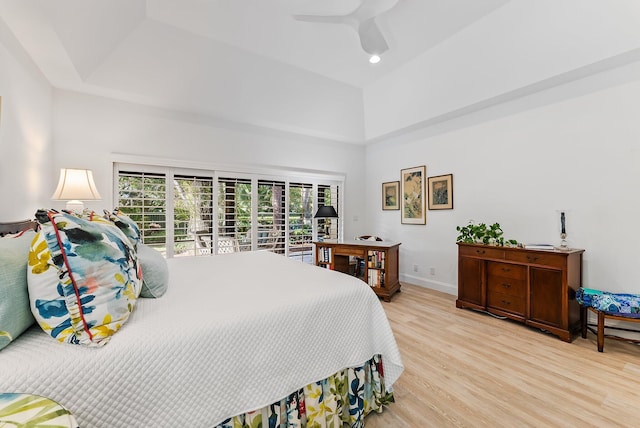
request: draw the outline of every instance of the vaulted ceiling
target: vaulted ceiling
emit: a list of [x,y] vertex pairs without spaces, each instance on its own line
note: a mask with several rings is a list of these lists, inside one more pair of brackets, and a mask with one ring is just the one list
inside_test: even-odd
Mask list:
[[[351,142],[365,142],[364,100],[367,88],[409,66],[471,27],[493,15],[495,19],[484,27],[492,28],[494,22],[505,26],[486,38],[491,43],[509,38],[502,31],[517,29],[522,23],[495,16],[511,2],[514,10],[528,18],[530,14],[520,0],[45,0],[3,0],[0,4],[0,18],[54,87],[108,97],[225,120]],[[390,46],[379,64],[370,64],[354,28],[348,25],[297,21],[292,15],[332,15],[349,14],[364,2],[385,11],[376,17],[376,23]],[[544,1],[531,20],[552,18],[548,11],[556,2]],[[492,52],[479,40],[477,47],[469,47],[467,52]],[[532,45],[523,50],[531,58],[536,58],[538,46]],[[535,36],[531,30],[529,35],[521,35],[526,43]],[[543,49],[554,49],[548,42]],[[489,34],[483,28],[476,33]],[[471,67],[465,73],[478,71]],[[556,21],[552,26],[562,28]]]
[[[345,14],[357,8],[362,0],[6,0],[0,5],[1,17],[54,87],[108,96],[169,108],[240,120],[238,116],[250,117],[252,112],[214,109],[207,100],[227,98],[230,106],[254,85],[280,84],[277,75],[297,90],[305,92],[304,87],[326,86],[325,93],[346,92],[346,103],[361,96],[361,88],[405,63],[503,4],[508,0],[398,0],[394,7],[377,17],[377,22],[390,47],[379,64],[372,65],[360,45],[357,32],[347,25],[302,22],[294,19],[293,14]],[[259,125],[270,126],[268,117]]]
[[[149,63],[155,67],[169,69],[175,73],[173,79],[180,80],[185,70],[175,59],[206,67],[211,63],[223,63],[235,60],[237,56],[254,57],[278,62],[358,87],[362,87],[428,49],[507,2],[509,0],[394,0],[385,2],[392,8],[378,15],[377,21],[390,46],[381,63],[373,65],[367,61],[368,56],[361,48],[356,31],[347,25],[310,23],[294,20],[294,15],[346,14],[360,6],[361,0],[43,0],[20,0],[4,10],[3,16],[54,85],[63,85],[78,80],[106,87],[117,87],[117,76],[124,73],[136,75],[145,71],[128,60],[134,54],[140,63]],[[172,60],[176,50],[181,50],[181,56]],[[371,3],[385,3],[384,0],[364,0]],[[104,76],[112,76],[112,83]]]

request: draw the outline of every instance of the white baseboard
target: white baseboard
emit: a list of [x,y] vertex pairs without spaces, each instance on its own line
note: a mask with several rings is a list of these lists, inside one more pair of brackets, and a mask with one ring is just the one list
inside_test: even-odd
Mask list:
[[405,274],[400,276],[400,281],[427,288],[453,295],[457,297],[458,291],[458,286],[442,282],[429,280],[419,277]]

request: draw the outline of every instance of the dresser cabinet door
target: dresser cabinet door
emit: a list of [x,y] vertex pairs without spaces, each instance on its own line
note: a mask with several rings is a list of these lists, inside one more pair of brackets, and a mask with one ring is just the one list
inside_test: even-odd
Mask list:
[[484,306],[482,289],[483,269],[484,260],[473,258],[461,257],[459,261],[460,264],[459,275],[458,300],[474,304],[480,306]]
[[562,271],[531,267],[530,272],[530,319],[556,327],[563,327],[563,318],[562,314],[563,302],[563,296]]

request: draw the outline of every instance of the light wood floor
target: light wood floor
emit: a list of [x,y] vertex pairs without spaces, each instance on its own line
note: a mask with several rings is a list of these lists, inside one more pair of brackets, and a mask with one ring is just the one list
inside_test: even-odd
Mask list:
[[604,354],[597,352],[594,335],[590,332],[586,340],[578,336],[572,343],[566,343],[551,335],[515,322],[496,319],[488,315],[466,309],[456,309],[454,296],[415,286],[403,284],[401,293],[397,294],[390,303],[383,303],[400,348],[405,370],[394,387],[395,401],[381,414],[372,414],[366,418],[366,428],[439,427],[578,427],[627,427],[640,426],[640,346],[605,338]]

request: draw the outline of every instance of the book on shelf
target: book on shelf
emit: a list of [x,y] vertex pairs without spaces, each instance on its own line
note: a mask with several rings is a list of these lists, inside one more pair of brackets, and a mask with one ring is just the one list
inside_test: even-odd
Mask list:
[[329,247],[321,247],[317,249],[318,253],[318,261],[324,263],[330,263],[332,258],[332,249]]
[[553,250],[555,247],[551,244],[525,244],[525,249],[529,249],[548,250]]
[[369,270],[368,273],[368,283],[371,287],[376,288],[380,288],[378,287],[384,286],[384,278],[383,273],[379,270],[373,269],[375,270]]
[[368,267],[373,268],[384,269],[385,259],[385,251],[370,250],[368,253]]

